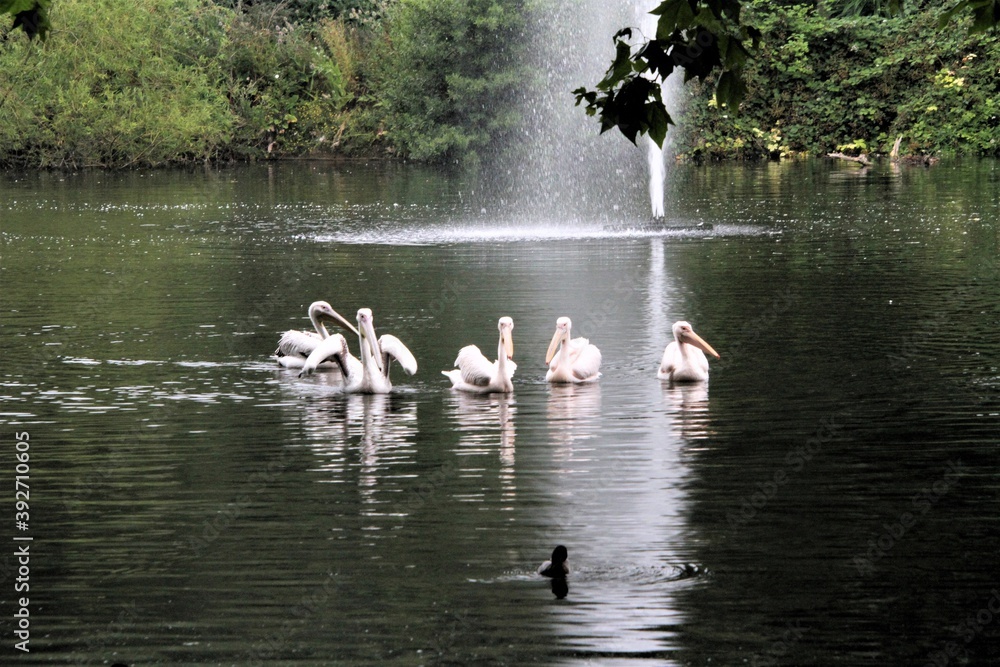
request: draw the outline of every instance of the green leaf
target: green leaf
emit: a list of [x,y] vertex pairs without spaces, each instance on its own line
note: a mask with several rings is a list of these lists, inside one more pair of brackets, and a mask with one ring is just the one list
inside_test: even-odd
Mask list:
[[720,77],[716,89],[716,100],[719,105],[727,105],[731,110],[736,111],[746,92],[746,87],[741,77],[737,72],[731,71],[726,71]]
[[676,30],[682,30],[692,25],[695,17],[694,7],[687,0],[666,0],[650,13],[660,17],[657,24],[656,38],[662,40],[669,39],[671,34]]
[[630,74],[632,73],[633,69],[631,57],[631,45],[619,39],[616,43],[616,55],[615,59],[604,78],[597,84],[597,88],[601,90],[608,90],[613,88]]
[[31,38],[38,36],[44,39],[50,27],[48,16],[48,10],[51,0],[0,0],[0,14],[10,14],[14,16],[12,27],[16,29],[20,28]]
[[661,148],[672,120],[661,102],[656,104],[651,102],[647,104],[647,114],[648,136]]

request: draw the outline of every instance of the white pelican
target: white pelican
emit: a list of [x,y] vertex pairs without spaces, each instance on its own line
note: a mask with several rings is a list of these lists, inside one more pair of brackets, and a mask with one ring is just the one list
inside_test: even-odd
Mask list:
[[571,320],[567,317],[560,317],[557,321],[557,327],[547,351],[546,362],[549,366],[545,381],[559,383],[580,383],[596,381],[601,375],[599,371],[602,358],[599,349],[584,338],[571,339]]
[[332,358],[340,367],[345,381],[344,392],[351,393],[384,394],[393,388],[389,378],[390,359],[395,359],[410,376],[417,371],[417,363],[411,352],[394,336],[386,334],[377,339],[374,331],[372,311],[366,307],[357,311],[357,317],[360,346],[360,361],[349,354],[345,337],[337,333],[322,341],[307,358],[299,376],[312,374],[320,363]]
[[325,326],[324,322],[332,322],[349,329],[357,334],[357,330],[352,324],[333,309],[327,301],[316,301],[309,306],[308,313],[315,329],[315,333],[301,330],[291,330],[284,332],[273,355],[280,366],[287,368],[301,368],[308,356],[322,340],[328,339],[330,335]]
[[499,338],[496,362],[491,363],[476,345],[468,345],[460,350],[454,364],[458,368],[441,373],[450,379],[454,389],[480,394],[499,393],[509,393],[513,391],[512,377],[517,365],[512,361],[513,353],[513,343],[512,338],[513,320],[509,317],[501,317],[498,322]]
[[709,374],[709,366],[705,351],[716,358],[721,357],[710,345],[694,332],[690,324],[685,321],[677,321],[672,328],[675,341],[668,344],[665,349],[657,375],[658,379],[676,382],[692,382],[707,381]]

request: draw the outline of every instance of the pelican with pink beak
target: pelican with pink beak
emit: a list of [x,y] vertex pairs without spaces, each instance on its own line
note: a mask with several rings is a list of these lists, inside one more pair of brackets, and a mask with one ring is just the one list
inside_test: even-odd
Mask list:
[[357,329],[350,328],[358,332],[360,345],[360,361],[352,356],[347,349],[346,339],[340,334],[333,335],[321,342],[306,359],[300,377],[310,375],[323,362],[331,359],[339,365],[344,377],[344,393],[382,394],[391,392],[392,385],[389,379],[390,360],[396,360],[407,374],[412,375],[417,371],[417,363],[413,355],[397,337],[386,334],[377,339],[374,328],[372,311],[366,307],[357,311]]
[[498,322],[499,338],[496,362],[490,362],[476,345],[465,346],[459,352],[455,362],[456,369],[441,372],[451,380],[453,389],[477,394],[508,393],[513,392],[512,377],[517,366],[513,361],[513,345],[512,332],[514,324],[511,317],[501,317]]
[[328,322],[336,324],[358,335],[357,329],[347,320],[333,309],[327,301],[316,301],[309,306],[308,314],[316,332],[297,330],[291,330],[284,332],[273,355],[279,365],[286,368],[302,368],[309,354],[323,341],[331,337],[324,324]]
[[678,321],[673,325],[672,330],[675,340],[666,346],[657,375],[659,379],[674,382],[694,382],[707,381],[709,376],[709,365],[705,352],[716,358],[720,358],[719,354],[693,330],[692,326],[687,321]]
[[571,320],[567,317],[560,317],[546,354],[546,362],[549,366],[546,376],[546,381],[554,383],[584,383],[596,381],[602,375],[599,371],[602,359],[600,350],[585,338],[571,339]]

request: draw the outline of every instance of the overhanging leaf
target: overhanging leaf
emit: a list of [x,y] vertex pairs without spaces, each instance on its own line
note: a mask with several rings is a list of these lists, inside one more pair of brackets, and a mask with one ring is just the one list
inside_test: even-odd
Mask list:
[[726,105],[731,109],[735,111],[744,97],[746,92],[746,87],[740,75],[736,72],[731,70],[723,72],[719,79],[716,89],[716,100],[719,105]]

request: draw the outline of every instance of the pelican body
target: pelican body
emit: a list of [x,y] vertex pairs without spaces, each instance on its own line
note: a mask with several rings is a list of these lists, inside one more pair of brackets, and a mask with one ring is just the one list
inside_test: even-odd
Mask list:
[[547,351],[546,362],[549,366],[546,376],[546,381],[556,383],[583,383],[596,381],[601,375],[599,371],[602,358],[599,349],[585,338],[571,339],[571,320],[567,317],[560,317],[557,321],[557,327]]
[[392,386],[389,376],[390,360],[395,359],[407,374],[412,375],[417,371],[417,363],[412,354],[398,338],[388,334],[376,339],[371,309],[363,308],[357,312],[358,329],[350,328],[358,333],[360,345],[360,361],[350,355],[345,337],[337,333],[322,341],[307,358],[300,373],[300,377],[312,374],[322,362],[331,360],[338,364],[344,376],[344,392],[349,393],[383,394],[391,391]]
[[451,380],[453,389],[479,394],[500,393],[509,393],[513,391],[512,377],[517,366],[513,361],[513,342],[512,338],[513,320],[509,317],[501,317],[498,322],[499,338],[496,361],[491,363],[475,344],[466,346],[460,350],[454,364],[457,369],[441,372]]
[[721,357],[710,345],[694,332],[690,324],[685,321],[678,321],[673,325],[672,330],[675,340],[666,346],[657,375],[659,379],[674,382],[694,382],[707,381],[709,376],[709,365],[705,352],[716,358]]
[[316,332],[296,330],[289,330],[284,333],[279,340],[278,346],[273,355],[280,366],[287,368],[302,368],[309,354],[324,340],[330,337],[325,325],[327,321],[346,328],[357,335],[358,332],[351,323],[334,310],[327,301],[316,301],[309,306],[308,313]]

